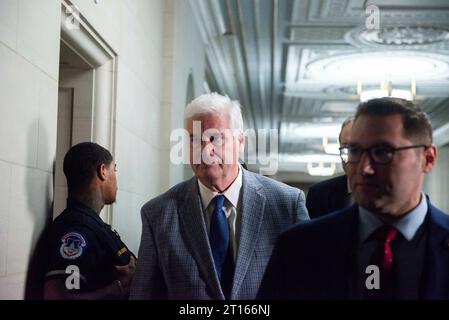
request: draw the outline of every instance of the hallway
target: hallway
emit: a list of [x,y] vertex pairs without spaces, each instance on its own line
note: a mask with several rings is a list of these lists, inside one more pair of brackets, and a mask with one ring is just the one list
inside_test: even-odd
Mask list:
[[[61,166],[63,156],[70,146],[82,141],[94,141],[111,150],[117,164],[118,194],[116,203],[103,210],[102,218],[116,229],[133,252],[138,252],[141,229],[140,209],[142,205],[192,174],[188,165],[175,163],[170,158],[172,148],[178,141],[171,140],[172,131],[184,127],[183,115],[186,104],[201,93],[217,91],[241,102],[246,129],[276,131],[269,148],[275,151],[276,169],[270,176],[306,191],[311,184],[342,173],[337,140],[341,122],[353,113],[363,95],[379,89],[392,96],[394,90],[403,90],[430,115],[434,128],[434,139],[439,148],[438,166],[426,180],[426,190],[435,205],[449,212],[449,111],[449,1],[380,0],[376,1],[348,0],[124,0],[0,0],[0,299],[24,299],[29,262],[37,241],[47,222],[65,207],[66,186]],[[259,145],[245,151],[245,160],[250,170],[258,172],[265,165],[257,157]],[[365,9],[372,4],[379,12]],[[369,28],[369,24],[380,22],[380,26]],[[310,171],[315,167],[319,169],[316,175]]]

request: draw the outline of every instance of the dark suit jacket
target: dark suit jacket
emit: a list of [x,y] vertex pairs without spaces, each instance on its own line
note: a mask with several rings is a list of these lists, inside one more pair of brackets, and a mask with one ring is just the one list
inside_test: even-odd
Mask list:
[[350,202],[347,186],[347,176],[343,175],[320,182],[313,185],[309,188],[306,199],[306,206],[308,210],[310,218],[315,218],[344,208],[348,206]]
[[[139,253],[139,260],[131,289],[130,299],[224,299],[224,295],[214,268],[214,264],[198,188],[197,178],[195,177],[175,186],[170,190],[145,204],[142,209],[142,235]],[[309,219],[305,206],[305,197],[302,191],[246,170],[242,170],[241,209],[237,215],[238,235],[238,248],[231,294],[230,299],[254,299],[257,293],[276,240],[282,231],[302,220]]]
[[[353,284],[352,280],[354,276],[351,271],[354,264],[355,249],[358,230],[358,206],[354,205],[348,208],[318,219],[312,220],[292,228],[281,235],[276,245],[257,298],[270,299],[359,299],[352,292]],[[449,299],[449,216],[430,204],[426,220],[428,231],[425,258],[421,283],[418,292],[420,299]]]

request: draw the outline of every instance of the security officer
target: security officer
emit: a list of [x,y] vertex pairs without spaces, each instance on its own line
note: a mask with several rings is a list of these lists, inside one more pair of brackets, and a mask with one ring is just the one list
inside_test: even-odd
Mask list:
[[46,240],[47,260],[43,294],[44,299],[126,299],[129,293],[129,289],[135,269],[136,259],[134,255],[120,239],[119,235],[107,224],[101,219],[99,215],[104,205],[115,203],[117,190],[116,165],[109,151],[97,144],[89,142],[74,145],[65,155],[63,169],[67,179],[68,191],[67,207],[53,222],[49,229]]

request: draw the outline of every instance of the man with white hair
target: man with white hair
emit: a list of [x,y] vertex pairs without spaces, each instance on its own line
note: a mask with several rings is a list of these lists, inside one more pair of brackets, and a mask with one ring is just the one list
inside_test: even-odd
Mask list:
[[185,113],[185,124],[190,136],[190,159],[194,177],[177,185],[144,205],[142,209],[142,237],[139,252],[139,261],[131,291],[130,299],[255,299],[277,236],[288,227],[302,220],[308,219],[304,193],[297,189],[243,169],[237,161],[244,147],[243,122],[239,103],[216,93],[199,96],[187,106]]

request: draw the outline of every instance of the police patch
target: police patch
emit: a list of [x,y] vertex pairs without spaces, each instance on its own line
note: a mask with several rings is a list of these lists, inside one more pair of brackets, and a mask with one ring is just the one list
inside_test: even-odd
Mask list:
[[82,235],[75,232],[71,232],[64,235],[61,240],[62,243],[60,249],[60,253],[63,258],[71,260],[75,259],[81,256],[83,252],[84,247],[86,246],[86,242]]

